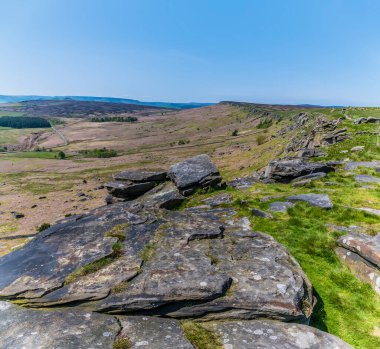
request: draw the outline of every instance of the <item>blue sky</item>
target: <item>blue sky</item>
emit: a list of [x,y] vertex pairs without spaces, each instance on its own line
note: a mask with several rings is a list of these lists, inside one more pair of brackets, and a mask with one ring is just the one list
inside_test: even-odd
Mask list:
[[272,103],[302,103],[356,105],[380,105],[380,1],[356,0],[133,0],[0,0],[0,94],[87,95],[124,97],[144,100],[213,102],[223,100],[230,100]]

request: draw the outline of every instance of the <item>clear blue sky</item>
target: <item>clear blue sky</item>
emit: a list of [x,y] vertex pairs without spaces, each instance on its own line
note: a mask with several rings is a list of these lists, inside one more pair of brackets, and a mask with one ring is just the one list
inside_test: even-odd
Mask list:
[[380,1],[372,0],[128,0],[0,0],[0,94],[87,95],[124,97],[144,100],[177,101],[209,101],[232,100],[259,102],[361,105],[380,105]]

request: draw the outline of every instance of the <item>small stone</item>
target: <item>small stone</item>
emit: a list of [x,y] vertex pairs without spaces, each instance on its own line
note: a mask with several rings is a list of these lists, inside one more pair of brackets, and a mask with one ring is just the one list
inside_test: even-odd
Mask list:
[[251,211],[253,215],[261,218],[272,219],[274,218],[271,214],[261,210],[254,208],[253,207],[252,211]]

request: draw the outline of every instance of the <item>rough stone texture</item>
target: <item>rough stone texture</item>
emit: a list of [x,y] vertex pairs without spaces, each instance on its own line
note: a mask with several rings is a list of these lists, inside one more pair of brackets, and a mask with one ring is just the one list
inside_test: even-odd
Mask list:
[[266,320],[257,320],[253,321],[238,321],[207,324],[202,324],[207,328],[217,333],[225,349],[320,349],[353,349],[348,344],[336,337],[312,327],[303,325]]
[[127,200],[131,200],[136,198],[140,196],[149,190],[155,187],[156,182],[143,182],[139,183],[129,182],[110,182],[105,184],[105,186],[111,195],[118,198],[122,198]]
[[319,207],[321,208],[330,209],[334,206],[327,194],[301,194],[299,195],[291,196],[287,197],[287,200],[294,202],[301,201],[308,202],[310,205]]
[[143,182],[161,182],[166,180],[167,175],[166,171],[154,171],[134,170],[130,170],[128,171],[124,171],[113,175],[113,178],[117,181],[122,181]]
[[233,197],[231,195],[224,193],[220,194],[218,194],[208,198],[202,201],[205,203],[205,204],[210,206],[211,207],[219,206],[225,204],[232,204]]
[[274,218],[271,214],[261,210],[254,208],[253,208],[251,212],[252,212],[253,215],[259,217],[263,218],[272,219]]
[[322,172],[315,172],[317,173],[308,174],[310,175],[301,176],[291,181],[292,183],[296,183],[301,181],[310,180],[315,180],[326,177],[326,173]]
[[376,161],[362,161],[360,162],[347,162],[346,167],[345,165],[345,170],[350,171],[354,170],[358,167],[363,167],[376,169],[380,168],[380,162]]
[[273,161],[269,163],[265,171],[264,178],[274,180],[278,182],[286,183],[290,182],[296,178],[303,176],[321,172],[326,173],[330,172],[335,170],[334,166],[329,163],[307,162],[301,158],[295,158],[291,159],[286,159]]
[[251,187],[256,183],[258,182],[258,178],[253,176],[246,176],[244,177],[236,178],[231,181],[227,182],[227,185],[233,187],[238,190],[247,189]]
[[73,309],[49,311],[41,311],[28,309],[16,306],[10,303],[0,302],[0,347],[3,349],[13,349],[18,348],[32,349],[41,348],[46,349],[50,348],[81,349],[97,348],[102,349],[112,349],[114,340],[120,329],[118,322],[114,317],[95,313],[81,311],[77,309]]
[[[151,217],[149,213],[141,211],[141,205],[131,202],[107,206],[97,209],[82,217],[70,217],[66,219],[65,223],[57,224],[37,235],[37,237],[22,248],[0,258],[0,296],[11,298],[38,298],[61,287],[67,276],[75,270],[113,253],[112,247],[117,241],[117,237],[107,237],[106,234],[117,225],[122,224],[131,225],[131,229],[137,224],[147,223]],[[83,287],[88,287],[85,292],[87,296],[80,296],[79,299],[90,299],[98,297],[106,292],[104,288],[108,285],[108,278],[99,273],[99,278],[95,280],[83,280],[83,286],[77,289],[78,294],[83,295]],[[132,272],[141,261],[137,258],[127,266],[123,267],[124,271],[128,270],[128,274]],[[62,289],[56,293],[64,298],[65,294]],[[127,240],[131,245],[135,240],[131,237]],[[103,282],[107,285],[100,287]],[[144,234],[140,234],[140,240]],[[145,228],[150,225],[144,224]],[[126,246],[126,251],[130,250]],[[145,242],[140,248],[144,247]]]
[[211,161],[208,155],[202,154],[171,166],[168,175],[170,179],[172,179],[176,186],[180,189],[181,193],[186,196],[192,193],[196,187],[200,187],[207,188],[205,187],[214,186],[220,183],[222,179],[216,166]]
[[356,276],[363,281],[369,283],[374,288],[376,292],[380,293],[380,233],[375,236],[371,236],[364,234],[352,232],[339,238],[337,242],[341,247],[336,249],[337,254],[344,263],[346,263]]
[[178,206],[185,200],[184,196],[180,194],[179,190],[175,187],[173,183],[164,183],[166,184],[161,184],[149,191],[138,199],[144,206],[149,207],[155,207],[167,209],[172,209]]
[[270,203],[269,211],[276,212],[287,212],[288,208],[293,207],[294,207],[295,204],[290,202],[274,202]]
[[355,274],[357,278],[371,285],[371,286],[376,292],[380,294],[380,270],[360,256],[359,254],[352,252],[345,248],[339,247],[335,249],[337,255],[341,261],[349,267],[351,271]]
[[318,149],[303,149],[298,152],[298,157],[306,158],[319,157],[323,157],[327,155],[326,153]]
[[355,175],[355,180],[361,183],[376,183],[380,184],[380,178],[370,175]]
[[194,349],[193,345],[188,340],[185,336],[180,326],[179,321],[172,319],[137,316],[118,316],[123,329],[118,338],[128,338],[131,344],[131,349],[141,348],[152,349],[164,349],[168,348],[177,349]]
[[375,236],[371,236],[364,234],[354,233],[350,233],[343,236],[338,239],[338,244],[343,247],[353,252],[358,254],[365,259],[375,266],[380,269],[380,233]]

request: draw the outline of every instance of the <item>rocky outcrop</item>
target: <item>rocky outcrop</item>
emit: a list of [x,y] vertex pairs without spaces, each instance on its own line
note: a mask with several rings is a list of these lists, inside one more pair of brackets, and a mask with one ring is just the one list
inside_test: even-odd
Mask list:
[[266,168],[264,175],[264,179],[270,179],[275,181],[284,183],[288,183],[297,178],[304,176],[308,176],[312,174],[321,173],[326,173],[330,172],[335,171],[335,164],[327,162],[326,163],[316,162],[308,162],[303,159],[299,158],[289,158],[291,159],[286,159],[271,161]]
[[311,194],[303,194],[292,196],[287,197],[287,201],[288,200],[292,202],[296,202],[301,201],[309,203],[310,205],[326,209],[330,209],[334,206],[327,194],[315,194],[309,193]]
[[[104,184],[110,194],[106,199],[106,204],[111,204],[123,200],[132,200],[141,196],[165,181],[169,178],[173,181],[178,190],[171,186],[166,187],[167,190],[163,190],[162,186],[156,190],[156,199],[151,196],[151,200],[157,201],[157,206],[161,208],[172,208],[182,202],[184,197],[192,194],[198,188],[221,187],[221,183],[222,179],[217,168],[211,161],[208,155],[202,154],[173,165],[168,172],[164,171],[157,171],[135,170],[124,171],[113,175],[114,181]],[[160,206],[158,201],[164,202]]]
[[380,291],[380,234],[373,236],[357,233],[350,233],[343,236],[338,239],[338,243],[340,246],[336,250],[338,256],[352,271],[359,279],[370,284],[378,294]]
[[176,164],[170,167],[168,174],[169,177],[175,184],[180,191],[182,195],[186,196],[190,195],[198,188],[217,187],[221,184],[222,179],[216,166],[211,161],[208,155],[202,154],[204,155],[199,155]]
[[[68,217],[40,233],[23,247],[0,258],[0,299],[21,303],[23,307],[0,301],[0,347],[7,349],[16,347],[109,348],[193,348],[194,344],[186,326],[188,322],[210,332],[215,340],[223,342],[226,349],[232,342],[235,348],[245,348],[248,341],[260,343],[261,347],[324,348],[331,344],[338,348],[350,348],[334,337],[309,327],[287,323],[308,323],[315,304],[312,285],[298,263],[282,245],[265,233],[252,231],[248,217],[239,217],[232,207],[233,199],[228,193],[217,194],[202,201],[205,205],[193,207],[180,211],[169,211],[185,199],[182,193],[204,185],[218,185],[221,180],[216,168],[204,155],[173,166],[170,172],[174,182],[157,183],[164,177],[155,174],[130,172],[115,176],[122,184],[134,180],[133,185],[154,183],[154,187],[138,198],[101,207],[82,215]],[[256,209],[253,213],[269,218],[270,214]],[[192,163],[202,176],[193,173]]]
[[342,120],[341,118],[336,120],[327,120],[323,118],[319,118],[313,128],[309,133],[298,135],[292,139],[285,149],[289,152],[294,151],[304,151],[308,149],[313,149],[337,143],[342,141],[348,138],[347,131],[345,128],[337,129],[338,126]]

